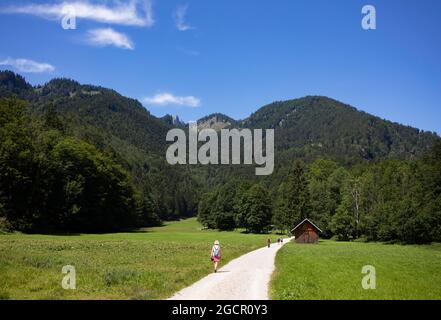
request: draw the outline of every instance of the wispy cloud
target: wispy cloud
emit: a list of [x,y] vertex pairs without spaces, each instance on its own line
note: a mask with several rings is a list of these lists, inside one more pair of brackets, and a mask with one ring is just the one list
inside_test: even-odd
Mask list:
[[185,22],[185,20],[188,8],[188,5],[181,5],[177,7],[174,14],[175,19],[176,27],[179,31],[186,31],[194,29],[195,28]]
[[27,59],[16,59],[8,58],[4,60],[0,60],[0,66],[8,66],[12,67],[18,71],[20,72],[27,73],[40,73],[51,72],[55,71],[55,67],[50,64],[46,63],[42,63]]
[[61,19],[67,15],[73,15],[78,19],[84,19],[102,23],[136,26],[144,26],[149,27],[155,24],[153,16],[152,4],[150,0],[131,0],[125,2],[117,1],[114,6],[108,6],[100,3],[93,2],[90,0],[66,1],[55,3],[31,4],[16,6],[3,7],[0,11],[4,13],[12,13],[27,14],[55,20]]
[[192,96],[176,96],[171,93],[163,92],[165,93],[160,93],[155,95],[151,97],[146,97],[142,99],[142,102],[146,104],[155,105],[159,106],[174,105],[194,107],[198,107],[201,105],[201,101],[199,98]]
[[101,29],[93,29],[88,31],[86,41],[90,44],[98,46],[114,46],[120,48],[131,50],[134,50],[134,45],[128,36],[123,33],[118,32],[110,28],[103,28]]
[[146,26],[153,26],[155,22],[153,12],[152,4],[151,0],[144,0],[143,4],[143,8],[145,15],[145,22]]

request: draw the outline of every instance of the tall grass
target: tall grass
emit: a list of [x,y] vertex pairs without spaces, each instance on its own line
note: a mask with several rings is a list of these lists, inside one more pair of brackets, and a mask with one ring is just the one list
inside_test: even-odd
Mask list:
[[[10,234],[0,236],[0,299],[161,299],[169,297],[175,292],[191,284],[212,271],[209,256],[213,241],[217,239],[221,242],[223,250],[223,264],[245,253],[265,245],[268,235],[254,235],[237,232],[222,232],[202,230],[201,226],[194,218],[183,221],[168,223],[163,227],[145,229],[130,233],[77,235],[69,236]],[[77,277],[75,290],[66,290],[61,287],[61,282],[64,276],[61,271],[64,265],[74,265]]]

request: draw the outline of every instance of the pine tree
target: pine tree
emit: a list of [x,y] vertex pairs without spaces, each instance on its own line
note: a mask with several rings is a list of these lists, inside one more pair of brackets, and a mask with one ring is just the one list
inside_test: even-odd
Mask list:
[[276,216],[275,220],[280,217],[282,221],[276,222],[276,225],[283,226],[284,230],[289,230],[295,226],[298,222],[311,215],[310,204],[310,200],[307,177],[306,177],[304,164],[298,160],[292,166],[289,172],[284,186],[279,189],[279,193],[277,197]]

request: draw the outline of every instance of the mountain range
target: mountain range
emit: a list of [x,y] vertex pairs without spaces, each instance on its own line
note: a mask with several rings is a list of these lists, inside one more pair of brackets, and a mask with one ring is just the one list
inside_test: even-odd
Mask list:
[[[312,160],[317,157],[324,156],[350,164],[360,161],[368,161],[389,158],[411,159],[428,149],[438,137],[435,133],[428,132],[382,119],[330,98],[321,96],[309,96],[286,101],[278,101],[262,107],[245,119],[237,120],[220,113],[212,114],[198,120],[198,128],[213,128],[217,130],[228,128],[250,128],[275,129],[275,148],[281,159],[300,158],[307,160]],[[98,135],[102,143],[109,143],[121,153],[128,148],[134,148],[148,154],[162,155],[166,146],[165,140],[166,132],[173,127],[184,127],[185,123],[175,116],[168,115],[161,118],[155,117],[137,100],[125,97],[113,90],[94,85],[83,85],[71,79],[54,79],[41,86],[32,86],[21,76],[9,71],[2,71],[0,75],[0,97],[16,96],[29,102],[31,112],[42,113],[49,105],[53,105],[59,114],[70,121],[73,130],[80,127],[83,135]]]

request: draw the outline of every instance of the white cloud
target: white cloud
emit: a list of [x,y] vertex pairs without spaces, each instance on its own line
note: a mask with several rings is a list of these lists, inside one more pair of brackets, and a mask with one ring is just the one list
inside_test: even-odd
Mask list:
[[42,63],[27,59],[16,59],[8,58],[4,60],[0,60],[0,65],[5,66],[10,66],[14,68],[20,72],[27,73],[38,73],[51,72],[55,71],[55,67],[47,63]]
[[78,1],[65,1],[57,3],[35,4],[31,4],[20,6],[12,6],[1,9],[1,12],[8,13],[16,13],[33,15],[50,19],[60,20],[67,15],[73,15],[78,19],[84,19],[102,23],[136,26],[142,26],[151,27],[154,23],[152,5],[150,0],[132,0],[124,2],[118,1],[112,7],[86,0]]
[[187,13],[188,7],[188,5],[181,5],[177,7],[174,16],[175,14],[175,20],[176,26],[179,31],[186,31],[194,29],[195,28],[185,23],[185,18]]
[[151,97],[145,97],[142,101],[146,104],[155,105],[159,106],[174,105],[194,107],[198,107],[202,104],[199,98],[192,96],[176,96],[170,93],[164,92],[166,93],[160,93],[155,95]]
[[119,48],[127,49],[132,50],[134,49],[134,45],[127,35],[116,31],[111,28],[103,28],[101,29],[93,29],[88,31],[87,37],[86,41],[92,45],[103,46],[107,46],[112,45]]

